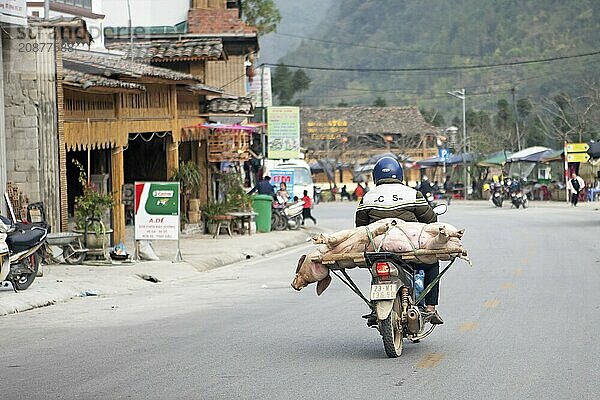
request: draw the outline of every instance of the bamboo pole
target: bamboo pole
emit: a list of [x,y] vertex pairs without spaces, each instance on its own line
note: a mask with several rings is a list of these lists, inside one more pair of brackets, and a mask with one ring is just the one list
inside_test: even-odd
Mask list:
[[124,184],[124,149],[120,147],[118,148],[114,148],[111,153],[111,161],[112,195],[114,203],[112,210],[113,245],[125,240],[125,211],[122,199],[122,188]]

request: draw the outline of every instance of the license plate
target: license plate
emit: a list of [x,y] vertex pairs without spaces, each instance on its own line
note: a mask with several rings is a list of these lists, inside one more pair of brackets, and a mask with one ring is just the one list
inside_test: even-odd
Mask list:
[[371,290],[370,299],[373,300],[391,300],[395,299],[397,290],[397,284],[375,284],[371,286]]

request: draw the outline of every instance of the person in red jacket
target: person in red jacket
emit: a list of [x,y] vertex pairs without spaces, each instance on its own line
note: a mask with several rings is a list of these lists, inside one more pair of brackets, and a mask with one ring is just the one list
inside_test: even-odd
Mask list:
[[311,215],[311,209],[312,203],[307,190],[303,190],[303,196],[302,201],[304,202],[302,215],[303,219],[302,221],[302,225],[304,225],[304,223],[305,219],[309,218],[313,220],[314,224],[318,223],[317,222],[315,218]]

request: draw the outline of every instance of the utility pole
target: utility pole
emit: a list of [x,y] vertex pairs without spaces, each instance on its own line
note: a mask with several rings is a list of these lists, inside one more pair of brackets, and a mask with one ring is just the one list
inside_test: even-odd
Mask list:
[[466,92],[464,88],[460,90],[455,90],[447,93],[452,96],[462,100],[462,112],[463,134],[462,157],[464,173],[464,198],[466,201],[467,197],[468,179],[468,174],[465,156],[467,151],[467,146],[466,123]]
[[49,20],[50,16],[49,17],[50,5],[50,0],[44,0],[44,20]]
[[130,45],[130,54],[131,62],[135,61],[134,60],[133,49],[133,35],[132,18],[131,13],[130,0],[127,0],[128,13],[129,17],[129,22],[128,20],[129,25]]
[[521,149],[521,142],[519,128],[519,121],[517,109],[517,105],[515,99],[515,87],[512,87],[511,91],[512,93],[512,98],[514,110],[515,118],[515,125],[517,141],[517,147],[520,152]]

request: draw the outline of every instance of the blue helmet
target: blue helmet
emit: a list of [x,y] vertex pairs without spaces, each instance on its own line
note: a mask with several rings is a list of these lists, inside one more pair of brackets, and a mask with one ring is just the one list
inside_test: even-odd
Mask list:
[[403,178],[403,170],[397,160],[391,157],[383,157],[378,160],[374,167],[373,172],[373,179],[376,185],[383,179],[395,179],[401,182]]

